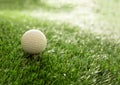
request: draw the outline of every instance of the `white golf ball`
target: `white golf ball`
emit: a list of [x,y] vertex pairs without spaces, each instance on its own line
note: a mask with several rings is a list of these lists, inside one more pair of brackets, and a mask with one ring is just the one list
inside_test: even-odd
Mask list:
[[32,29],[33,30],[29,30],[23,34],[21,41],[22,46],[25,52],[29,53],[30,54],[37,54],[41,52],[45,49],[47,44],[47,40],[45,36],[40,30]]

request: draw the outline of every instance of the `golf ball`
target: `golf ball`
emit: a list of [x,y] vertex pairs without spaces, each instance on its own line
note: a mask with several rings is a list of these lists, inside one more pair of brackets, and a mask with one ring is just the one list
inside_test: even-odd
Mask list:
[[21,41],[22,46],[24,51],[30,54],[36,54],[40,53],[46,48],[47,42],[45,35],[39,30],[33,29],[31,30],[29,30],[23,34]]

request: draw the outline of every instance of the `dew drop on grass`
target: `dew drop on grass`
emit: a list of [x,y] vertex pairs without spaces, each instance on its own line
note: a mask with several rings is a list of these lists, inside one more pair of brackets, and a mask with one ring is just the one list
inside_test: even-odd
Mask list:
[[65,72],[63,75],[66,76]]
[[49,50],[48,49],[48,53],[54,53],[56,51],[53,49]]

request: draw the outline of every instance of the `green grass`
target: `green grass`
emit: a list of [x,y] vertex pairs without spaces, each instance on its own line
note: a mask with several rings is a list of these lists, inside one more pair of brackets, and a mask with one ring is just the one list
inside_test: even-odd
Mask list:
[[35,9],[36,10],[40,10],[49,11],[56,12],[63,11],[61,12],[67,11],[71,11],[74,7],[74,5],[70,4],[63,4],[57,5],[53,4],[55,5],[47,3],[47,1],[43,0],[33,0],[35,1],[31,0],[24,0],[26,1],[20,0],[0,0],[0,10],[14,10],[12,11],[17,10],[22,11],[23,10],[27,11],[31,11]]
[[[88,30],[83,30],[76,26],[74,26],[70,25],[70,24],[53,21],[38,19],[32,18],[28,16],[26,16],[22,14],[18,11],[6,11],[6,9],[0,12],[0,84],[3,85],[8,85],[6,84],[13,85],[92,85],[90,84],[97,85],[109,85],[107,84],[115,85],[119,85],[120,81],[120,72],[119,74],[120,66],[120,43],[116,43],[117,40],[110,41],[108,37],[95,34]],[[21,43],[20,41],[23,33],[28,30],[33,28],[38,29],[44,32],[47,38],[48,42],[48,44],[46,50],[42,53],[38,55],[33,55],[25,54],[23,50],[22,51]]]

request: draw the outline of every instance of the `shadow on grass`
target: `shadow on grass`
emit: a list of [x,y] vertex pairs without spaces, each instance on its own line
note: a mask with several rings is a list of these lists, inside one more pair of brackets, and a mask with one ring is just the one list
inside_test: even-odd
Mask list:
[[26,62],[26,64],[29,64],[30,62],[33,63],[38,62],[42,62],[42,53],[38,54],[32,54],[24,53],[23,58],[25,58]]

